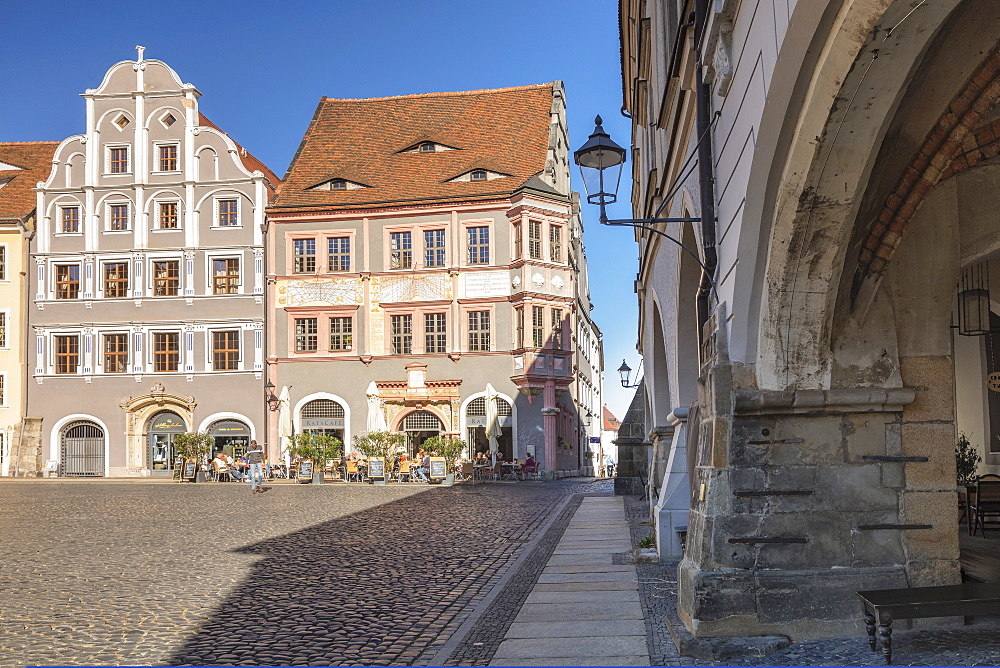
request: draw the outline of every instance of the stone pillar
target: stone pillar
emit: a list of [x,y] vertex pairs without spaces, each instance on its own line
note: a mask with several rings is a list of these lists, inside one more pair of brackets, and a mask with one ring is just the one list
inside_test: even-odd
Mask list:
[[[908,545],[932,535],[922,521],[915,522],[907,500],[910,471],[927,467],[928,462],[908,457],[900,440],[904,408],[914,400],[914,389],[861,387],[795,391],[729,390],[724,391],[731,399],[731,413],[725,416],[704,394],[694,483],[695,497],[691,503],[685,552],[678,570],[679,615],[696,636],[742,636],[780,633],[796,640],[849,634],[862,631],[855,590],[908,587],[913,564]],[[957,540],[953,491],[948,526],[952,537],[936,550],[945,551]],[[929,438],[922,441],[922,452],[955,447]],[[712,391],[714,380],[709,376],[705,387]]]
[[555,384],[554,380],[547,380],[544,385],[543,396],[543,407],[541,411],[543,417],[544,453],[543,468],[546,472],[547,477],[555,477],[557,468],[557,450],[558,446],[557,429],[557,417],[559,410],[556,401]]
[[653,509],[658,554],[661,561],[679,559],[684,555],[678,531],[687,529],[690,501],[690,490],[687,466],[687,444],[688,432],[687,427],[688,407],[679,407],[674,409],[669,416],[672,424],[672,439],[665,471],[659,491],[658,499]]

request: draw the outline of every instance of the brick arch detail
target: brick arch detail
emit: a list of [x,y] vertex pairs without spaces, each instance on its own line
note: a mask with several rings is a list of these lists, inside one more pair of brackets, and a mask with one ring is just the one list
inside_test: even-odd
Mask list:
[[870,229],[862,247],[854,280],[852,299],[856,297],[866,279],[879,278],[884,274],[906,230],[930,192],[940,182],[973,167],[979,162],[1000,154],[1000,119],[984,124],[985,117],[1000,99],[1000,43],[983,60],[948,105],[909,162]]

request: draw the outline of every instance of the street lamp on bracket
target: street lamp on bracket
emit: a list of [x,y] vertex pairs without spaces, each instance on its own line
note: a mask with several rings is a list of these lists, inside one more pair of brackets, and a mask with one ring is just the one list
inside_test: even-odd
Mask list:
[[265,393],[265,401],[270,411],[275,411],[279,408],[280,400],[274,393],[275,385],[269,381],[264,385]]
[[[643,219],[608,219],[606,206],[617,202],[617,193],[620,183],[622,167],[626,158],[626,150],[613,141],[602,125],[602,119],[599,114],[595,119],[596,128],[582,147],[574,152],[574,161],[579,167],[588,203],[598,205],[600,209],[599,221],[602,225],[631,227],[646,230],[662,237],[674,243],[695,260],[702,269],[718,302],[718,297],[712,277],[712,273],[697,254],[676,239],[651,225],[655,223],[690,222],[702,222],[700,217],[649,218]],[[678,188],[673,188],[664,202],[665,204]],[[608,190],[613,180],[615,189]],[[684,167],[681,171],[683,177]]]
[[641,383],[639,379],[641,378],[642,359],[640,359],[639,368],[636,373],[636,382],[633,384],[630,383],[630,375],[632,370],[623,358],[622,364],[618,369],[621,382],[623,388],[630,389],[638,387]]

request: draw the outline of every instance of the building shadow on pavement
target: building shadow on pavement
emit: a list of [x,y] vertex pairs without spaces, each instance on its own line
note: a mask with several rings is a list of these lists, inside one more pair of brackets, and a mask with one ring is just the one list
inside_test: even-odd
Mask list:
[[[171,657],[170,665],[308,665],[411,664],[429,649],[431,657],[519,555],[564,495],[554,486],[532,485],[502,486],[463,486],[432,490],[240,548],[238,552],[262,557],[199,630]],[[247,522],[255,522],[255,509],[248,507]]]

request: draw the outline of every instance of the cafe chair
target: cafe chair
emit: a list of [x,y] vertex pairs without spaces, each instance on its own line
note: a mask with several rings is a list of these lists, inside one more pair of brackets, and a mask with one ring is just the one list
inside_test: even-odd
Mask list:
[[987,526],[992,529],[1000,528],[1000,475],[989,474],[978,477],[976,483],[976,496],[974,504],[969,504],[974,518],[973,536],[978,530],[982,530],[984,538]]
[[521,471],[522,479],[526,480],[530,478],[533,480],[537,479],[538,471],[538,463],[534,462],[531,466],[522,464]]
[[469,480],[475,485],[475,470],[473,462],[463,462],[459,471],[458,474],[461,480]]
[[358,466],[357,462],[352,460],[348,460],[346,464],[347,480],[349,482],[353,481],[356,482],[361,482],[361,475]]
[[399,463],[399,467],[396,473],[398,482],[412,482],[412,477],[410,473],[410,461],[404,461]]
[[232,479],[230,475],[228,467],[220,466],[214,459],[212,462],[212,479],[217,482],[227,481],[231,481]]

